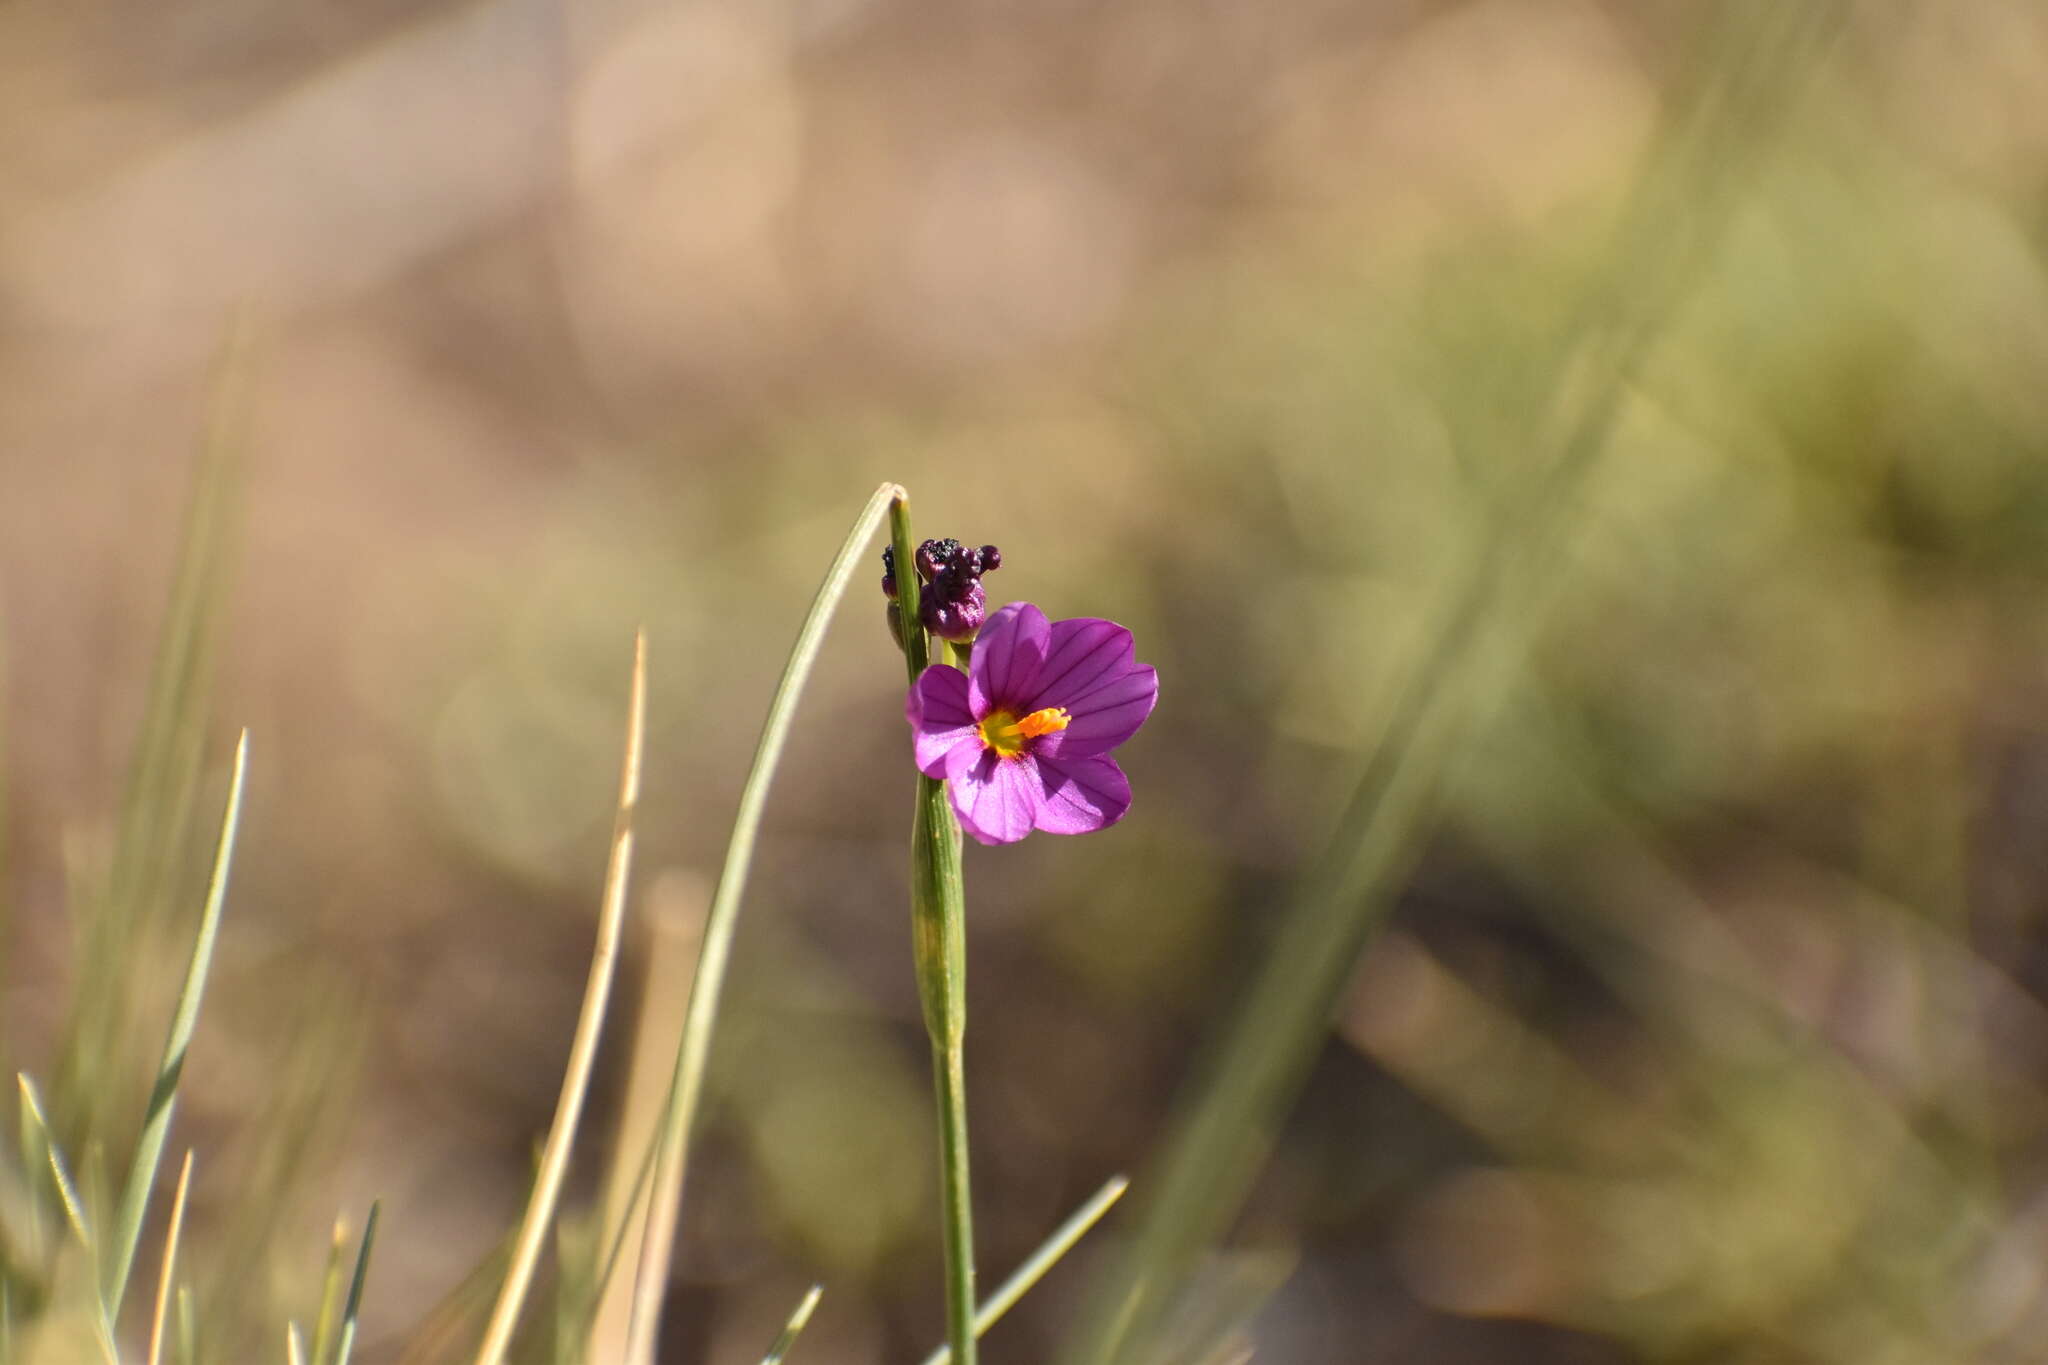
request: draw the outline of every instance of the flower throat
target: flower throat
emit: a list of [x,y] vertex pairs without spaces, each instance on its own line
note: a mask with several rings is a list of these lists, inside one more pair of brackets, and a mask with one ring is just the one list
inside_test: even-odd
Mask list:
[[979,731],[984,745],[1003,758],[1011,758],[1023,754],[1028,739],[1066,729],[1072,718],[1064,708],[1050,706],[1019,718],[1009,711],[995,710],[980,722]]

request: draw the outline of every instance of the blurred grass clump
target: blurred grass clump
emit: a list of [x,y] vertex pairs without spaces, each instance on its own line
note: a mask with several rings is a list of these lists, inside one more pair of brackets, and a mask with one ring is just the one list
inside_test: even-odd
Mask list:
[[[644,621],[655,651],[624,1001],[566,1189],[563,1270],[536,1297],[583,1312],[581,1271],[621,1220],[620,1152],[668,1083],[627,1041],[671,1032],[757,718],[819,570],[865,488],[904,479],[930,532],[1002,543],[1004,594],[1129,623],[1168,690],[1128,757],[1139,804],[1112,836],[971,859],[977,1164],[984,1265],[1011,1266],[1112,1170],[1134,1172],[1131,1221],[1034,1290],[990,1358],[1198,1359],[1913,1362],[2034,1360],[2048,1302],[2040,1169],[2048,813],[2047,22],[2034,6],[1449,4],[991,13],[912,5],[627,5],[567,18],[514,2],[263,14],[196,0],[113,30],[33,6],[1,19],[0,140],[0,264],[8,653],[9,1060],[44,1079],[51,1133],[98,1235],[117,1205],[205,886],[229,720],[258,733],[234,896],[171,1150],[197,1149],[185,1246],[201,1360],[279,1354],[279,1323],[316,1316],[333,1211],[386,1199],[360,1359],[469,1358],[570,1050],[618,736],[621,644]],[[814,1277],[831,1281],[796,1359],[913,1359],[939,1320],[920,1033],[900,924],[903,770],[895,661],[864,578],[796,716],[735,954],[674,1261],[664,1359],[757,1357]],[[27,1161],[0,1202],[8,1322],[81,1289],[51,1269],[68,1233],[47,1162]],[[247,299],[263,314],[235,441],[212,440],[185,530],[170,515],[222,314]]]

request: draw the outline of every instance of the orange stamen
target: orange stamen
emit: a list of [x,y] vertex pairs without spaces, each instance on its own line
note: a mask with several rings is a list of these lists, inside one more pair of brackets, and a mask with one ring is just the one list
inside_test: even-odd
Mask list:
[[1071,722],[1071,716],[1064,708],[1048,707],[1018,718],[1008,711],[994,711],[980,723],[979,728],[984,744],[1006,759],[1024,753],[1027,739],[1064,730]]

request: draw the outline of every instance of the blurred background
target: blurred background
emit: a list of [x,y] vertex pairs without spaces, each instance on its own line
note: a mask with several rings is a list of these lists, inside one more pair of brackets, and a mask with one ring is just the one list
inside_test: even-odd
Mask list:
[[[649,628],[653,687],[633,946],[571,1201],[594,1201],[636,1017],[681,1007],[658,963],[701,914],[770,688],[833,546],[878,480],[909,486],[921,532],[1001,545],[991,597],[1125,621],[1164,682],[1159,712],[1121,755],[1137,804],[1110,833],[970,852],[971,1076],[982,1267],[991,1283],[1114,1171],[1147,1179],[1205,1047],[1256,1026],[1236,1013],[1310,866],[1357,832],[1337,814],[1418,695],[1434,740],[1396,753],[1429,795],[1381,877],[1378,928],[1313,1049],[1228,1246],[1189,1280],[1227,1319],[1177,1359],[1625,1362],[2025,1361],[2048,1358],[2048,314],[2048,13],[2028,0],[1772,7],[1586,0],[1277,0],[1263,5],[701,0],[15,3],[0,9],[0,627],[5,656],[7,1038],[12,1066],[57,1073],[83,998],[135,1017],[71,1067],[129,1068],[138,1113],[171,986],[109,991],[80,912],[120,892],[116,840],[153,694],[177,693],[191,810],[166,815],[136,958],[176,978],[236,728],[255,753],[236,882],[174,1141],[199,1147],[188,1248],[218,1359],[251,1359],[312,1308],[335,1210],[385,1200],[360,1359],[440,1359],[420,1329],[514,1224],[560,1079],[595,923],[635,625]],[[664,1360],[753,1360],[813,1278],[828,1288],[798,1360],[915,1360],[943,1334],[925,1048],[909,967],[902,667],[881,626],[878,543],[829,638],[774,797],[741,931],[675,1263]],[[990,1362],[1049,1360],[1136,1216],[1124,1210],[988,1340]],[[198,645],[161,663],[184,601]]]

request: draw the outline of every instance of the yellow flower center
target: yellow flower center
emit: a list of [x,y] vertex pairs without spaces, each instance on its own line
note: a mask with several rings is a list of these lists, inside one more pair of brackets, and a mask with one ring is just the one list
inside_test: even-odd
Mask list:
[[980,735],[985,745],[1003,758],[1013,758],[1024,752],[1027,739],[1064,730],[1070,723],[1071,717],[1064,708],[1052,707],[1039,710],[1019,718],[1009,711],[999,710],[991,712],[979,725]]

